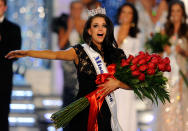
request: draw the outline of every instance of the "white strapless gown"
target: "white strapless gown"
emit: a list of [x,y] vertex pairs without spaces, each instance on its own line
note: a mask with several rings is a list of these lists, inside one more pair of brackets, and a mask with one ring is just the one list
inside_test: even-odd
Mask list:
[[[136,101],[134,93],[134,91],[130,90],[119,89],[115,91],[115,95],[117,102],[117,110],[118,120],[123,131],[136,131],[137,129],[137,116],[136,105]],[[139,38],[142,36],[135,38],[133,38],[129,36],[126,38],[125,38],[120,48],[123,49],[124,52],[127,56],[127,58],[129,54],[136,55],[139,51],[143,50],[143,47],[141,43],[141,41]],[[115,26],[114,31],[115,38],[117,39],[118,32],[119,30],[119,26]]]

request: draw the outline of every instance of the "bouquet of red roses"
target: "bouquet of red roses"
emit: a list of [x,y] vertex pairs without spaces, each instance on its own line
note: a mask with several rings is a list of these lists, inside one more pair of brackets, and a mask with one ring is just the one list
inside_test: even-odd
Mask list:
[[[98,75],[96,80],[96,84],[101,84],[105,82],[107,78],[112,77],[110,78],[115,78],[125,83],[131,87],[133,89],[135,94],[142,100],[146,97],[150,99],[153,103],[157,103],[158,105],[158,98],[163,104],[167,99],[170,103],[169,95],[166,89],[166,82],[168,81],[166,77],[163,76],[163,72],[167,71],[170,72],[171,70],[170,61],[168,57],[167,57],[163,59],[157,54],[150,54],[142,52],[139,52],[139,55],[135,56],[130,55],[127,59],[122,59],[115,64],[112,64],[107,67],[109,73],[106,73]],[[76,115],[90,105],[90,112],[88,122],[88,131],[90,131],[90,129],[94,129],[96,122],[98,113],[102,104],[104,97],[97,99],[99,94],[95,93],[101,88],[99,86],[99,88],[87,95],[88,96],[83,97],[64,108],[57,112],[52,115],[52,121],[54,121],[56,128],[63,127],[61,126],[65,127],[71,120]]]
[[167,71],[168,72],[172,71],[171,70],[170,61],[168,57],[162,59],[160,55],[156,54],[150,54],[142,52],[139,52],[139,55],[135,56],[135,57],[131,55],[127,59],[123,59],[117,64],[116,68],[116,72],[114,75],[117,79],[124,82],[128,85],[133,89],[135,94],[142,100],[146,97],[150,99],[151,101],[157,103],[158,105],[158,97],[162,103],[165,103],[165,99],[166,100],[170,101],[168,92],[166,90],[166,83],[168,80],[167,78],[163,76],[163,72]]

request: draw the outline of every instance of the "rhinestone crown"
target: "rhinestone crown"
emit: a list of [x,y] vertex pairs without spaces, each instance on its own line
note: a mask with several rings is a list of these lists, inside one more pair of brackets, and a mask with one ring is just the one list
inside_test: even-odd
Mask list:
[[89,17],[93,16],[97,14],[104,14],[105,16],[106,12],[105,8],[98,7],[98,8],[90,10],[88,10],[88,15]]

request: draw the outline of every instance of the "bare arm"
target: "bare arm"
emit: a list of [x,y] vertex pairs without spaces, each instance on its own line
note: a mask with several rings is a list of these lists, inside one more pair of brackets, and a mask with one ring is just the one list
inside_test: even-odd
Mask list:
[[167,6],[166,0],[161,0],[161,2],[160,2],[156,13],[156,17],[155,15],[154,17],[150,11],[150,14],[151,19],[155,25],[160,19],[164,12],[168,9],[168,4]]
[[68,48],[70,49],[59,51],[43,50],[42,51],[30,50],[18,50],[9,52],[9,53],[4,57],[9,59],[18,58],[25,57],[27,56],[36,58],[47,59],[65,60],[71,61],[72,60],[76,60],[74,61],[78,62],[78,60],[75,50],[72,48]]

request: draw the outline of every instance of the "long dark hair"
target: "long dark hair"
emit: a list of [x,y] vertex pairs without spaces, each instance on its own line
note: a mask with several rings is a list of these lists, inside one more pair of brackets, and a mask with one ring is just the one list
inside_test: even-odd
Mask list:
[[131,26],[131,27],[129,31],[129,36],[133,37],[137,37],[136,36],[139,31],[138,24],[139,16],[138,18],[138,13],[134,5],[128,2],[125,3],[121,6],[118,8],[116,19],[118,24],[121,24],[119,22],[119,18],[123,8],[126,6],[130,7],[133,11],[133,18],[132,23],[135,25]]
[[102,50],[104,57],[104,61],[108,63],[108,64],[113,63],[117,60],[117,58],[123,57],[124,55],[123,51],[122,50],[118,48],[117,42],[115,41],[114,34],[114,27],[110,19],[105,15],[101,14],[97,14],[97,15],[90,17],[87,21],[84,28],[83,34],[83,38],[86,43],[90,45],[92,39],[88,32],[89,28],[90,30],[91,24],[93,19],[97,17],[101,17],[104,18],[105,22],[106,22],[107,30],[106,35],[103,42],[102,43]]
[[174,0],[172,1],[171,2],[169,6],[167,18],[167,21],[165,25],[165,31],[168,36],[172,36],[174,33],[174,26],[171,20],[170,21],[171,17],[171,14],[172,6],[176,4],[177,4],[181,7],[182,11],[183,15],[182,13],[183,19],[181,23],[180,28],[178,32],[178,36],[181,37],[185,36],[185,38],[187,33],[188,27],[188,25],[186,23],[186,19],[187,17],[184,4],[182,1],[178,0]]

